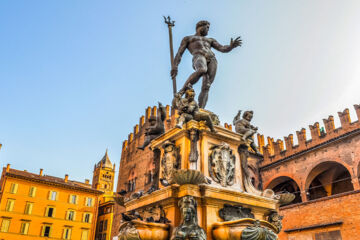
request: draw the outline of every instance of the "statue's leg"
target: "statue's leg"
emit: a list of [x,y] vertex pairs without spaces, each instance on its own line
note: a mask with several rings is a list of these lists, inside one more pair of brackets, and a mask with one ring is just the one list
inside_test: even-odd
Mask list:
[[210,61],[207,66],[208,67],[207,74],[204,74],[203,79],[202,85],[201,92],[198,98],[199,106],[201,108],[205,108],[208,98],[208,96],[209,90],[215,78],[217,69],[217,62],[215,58],[211,58]]
[[193,67],[195,71],[195,72],[191,74],[185,83],[182,89],[179,91],[180,95],[183,95],[185,92],[189,84],[193,85],[198,82],[198,81],[202,75],[204,75],[207,71],[207,62],[205,57],[201,55],[195,55],[193,58]]

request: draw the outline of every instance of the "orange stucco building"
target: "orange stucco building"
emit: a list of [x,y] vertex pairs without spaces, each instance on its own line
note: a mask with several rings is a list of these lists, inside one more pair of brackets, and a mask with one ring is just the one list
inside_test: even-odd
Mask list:
[[47,239],[70,239],[93,240],[95,236],[95,230],[99,200],[99,196],[104,192],[92,188],[87,179],[84,183],[70,180],[66,174],[64,179],[43,174],[43,170],[38,174],[12,169],[9,164],[3,170],[0,182],[1,189],[0,194],[0,240],[24,240]]

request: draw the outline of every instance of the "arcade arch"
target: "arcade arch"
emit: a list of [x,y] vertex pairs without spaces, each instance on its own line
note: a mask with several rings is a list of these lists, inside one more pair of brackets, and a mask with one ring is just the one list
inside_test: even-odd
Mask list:
[[351,175],[345,166],[337,162],[327,161],[328,162],[323,162],[315,166],[309,173],[305,184],[307,199],[312,200],[333,195],[354,190],[352,182]]
[[300,203],[302,202],[301,196],[300,189],[297,183],[291,178],[287,176],[281,176],[272,180],[267,187],[268,189],[272,189],[275,193],[276,194],[288,192],[295,194],[295,199],[290,203],[287,205],[291,204]]

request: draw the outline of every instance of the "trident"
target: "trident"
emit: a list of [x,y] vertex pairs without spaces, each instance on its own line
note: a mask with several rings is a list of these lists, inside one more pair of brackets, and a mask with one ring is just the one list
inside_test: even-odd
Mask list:
[[[171,21],[171,20],[170,16],[167,17],[163,16],[164,18],[165,23],[168,25],[169,35],[170,53],[171,66],[173,69],[174,63],[174,59],[173,46],[172,31],[172,27],[176,26],[175,25],[175,21]],[[176,81],[176,77],[172,77],[173,87],[173,91],[174,97],[177,91]]]

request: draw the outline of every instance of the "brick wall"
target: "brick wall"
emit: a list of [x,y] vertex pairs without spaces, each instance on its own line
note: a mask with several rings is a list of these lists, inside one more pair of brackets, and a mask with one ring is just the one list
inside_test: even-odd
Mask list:
[[308,202],[280,208],[280,214],[284,216],[283,223],[283,230],[279,235],[279,240],[287,240],[294,239],[298,240],[307,239],[315,239],[315,233],[328,232],[340,230],[341,236],[343,240],[347,240],[358,239],[360,235],[360,229],[359,225],[360,217],[360,208],[358,207],[360,203],[360,191],[352,191],[354,192],[345,193]]

